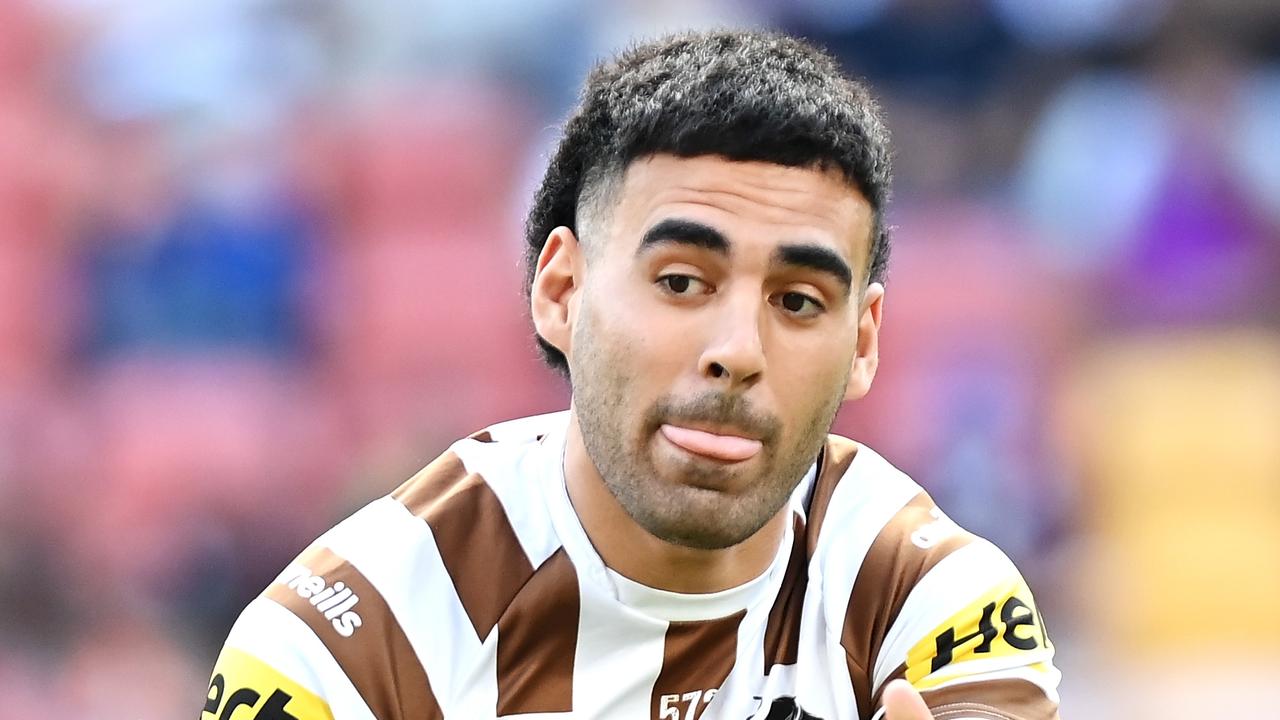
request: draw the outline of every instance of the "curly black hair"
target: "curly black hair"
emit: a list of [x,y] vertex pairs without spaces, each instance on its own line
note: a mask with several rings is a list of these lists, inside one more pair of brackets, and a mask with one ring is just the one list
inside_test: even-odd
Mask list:
[[[800,39],[753,29],[681,33],[635,46],[590,71],[578,105],[568,119],[526,220],[525,293],[530,292],[537,260],[552,229],[563,225],[578,232],[582,206],[636,159],[664,152],[683,157],[717,155],[733,160],[770,162],[786,166],[838,170],[869,202],[875,214],[867,278],[875,283],[884,281],[890,243],[883,216],[890,190],[891,168],[888,134],[877,106],[866,87],[846,74],[834,58]],[[567,375],[565,356],[539,336],[536,340],[548,365]]]

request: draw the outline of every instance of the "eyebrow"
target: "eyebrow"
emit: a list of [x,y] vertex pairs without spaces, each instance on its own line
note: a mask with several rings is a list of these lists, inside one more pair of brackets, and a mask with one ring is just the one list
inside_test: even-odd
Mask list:
[[831,275],[839,281],[846,297],[851,293],[853,277],[852,269],[836,252],[824,246],[812,244],[787,244],[779,247],[774,254],[774,262],[785,265],[810,269]]
[[647,230],[641,240],[636,252],[639,255],[658,245],[671,244],[692,246],[712,251],[725,256],[730,255],[730,244],[723,234],[714,228],[698,222],[676,218],[669,218],[660,221]]
[[[670,244],[690,246],[708,250],[724,256],[730,255],[731,245],[727,238],[717,229],[699,222],[680,218],[667,218],[658,222],[645,232],[636,251],[637,256],[657,246]],[[834,251],[821,245],[808,243],[783,244],[776,249],[772,258],[774,263],[791,267],[810,269],[830,275],[836,279],[847,297],[852,292],[853,273],[849,265]]]

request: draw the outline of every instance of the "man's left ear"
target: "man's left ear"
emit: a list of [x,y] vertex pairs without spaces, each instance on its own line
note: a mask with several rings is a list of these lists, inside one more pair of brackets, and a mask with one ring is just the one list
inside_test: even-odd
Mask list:
[[878,340],[882,317],[884,297],[884,288],[882,284],[873,282],[868,285],[863,295],[858,325],[856,353],[854,357],[849,381],[844,397],[845,401],[861,399],[870,390],[878,365]]

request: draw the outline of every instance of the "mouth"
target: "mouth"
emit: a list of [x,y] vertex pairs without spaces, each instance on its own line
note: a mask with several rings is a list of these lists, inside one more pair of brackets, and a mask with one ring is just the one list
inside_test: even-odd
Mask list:
[[757,439],[727,432],[714,432],[670,424],[662,424],[659,429],[664,438],[673,445],[691,454],[723,462],[735,463],[745,461],[755,456],[762,448],[762,442]]

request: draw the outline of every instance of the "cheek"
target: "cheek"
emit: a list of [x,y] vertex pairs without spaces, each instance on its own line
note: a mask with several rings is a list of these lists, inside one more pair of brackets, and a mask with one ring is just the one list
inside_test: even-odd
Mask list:
[[852,352],[835,352],[829,344],[819,348],[805,348],[795,347],[788,349],[781,367],[771,361],[770,367],[778,384],[776,394],[782,412],[793,421],[792,426],[799,432],[804,432],[806,425],[828,413],[833,404],[838,406],[849,378],[853,356]]
[[[627,304],[624,298],[614,296],[595,303],[595,297],[584,303],[574,334],[575,358],[580,381],[595,403],[614,408],[613,413],[625,416],[641,412],[663,393],[662,380],[666,375],[662,365],[667,360],[659,338],[655,337],[651,319]],[[615,422],[624,422],[621,417]]]
[[650,288],[638,288],[621,283],[617,290],[594,304],[593,340],[609,346],[607,354],[620,367],[644,369],[638,376],[641,380],[668,381],[689,364],[689,353],[696,352],[698,333],[696,313],[680,312],[655,299]]

